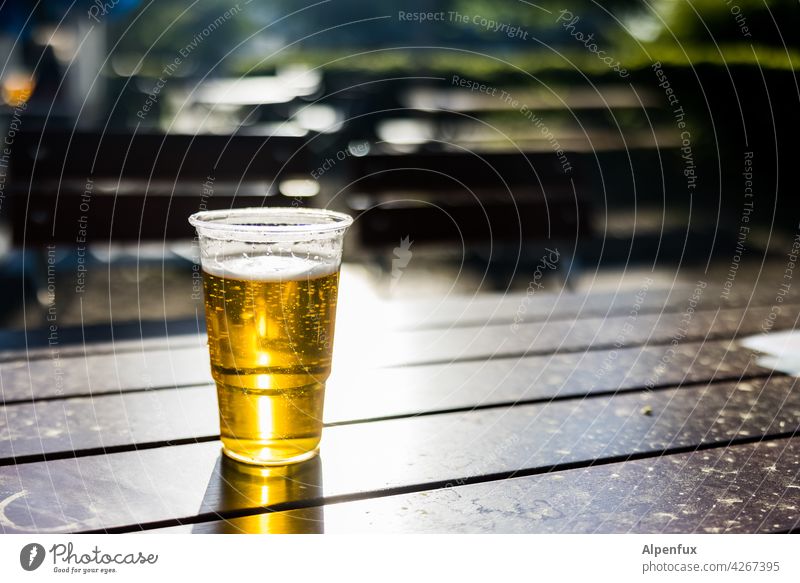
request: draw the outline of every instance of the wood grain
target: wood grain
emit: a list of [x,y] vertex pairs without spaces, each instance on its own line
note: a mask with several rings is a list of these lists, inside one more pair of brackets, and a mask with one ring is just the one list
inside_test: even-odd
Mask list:
[[[336,374],[356,378],[375,368],[458,362],[462,360],[484,361],[489,359],[593,350],[616,350],[643,345],[674,344],[745,336],[761,332],[762,325],[769,312],[769,308],[757,308],[744,313],[737,309],[697,312],[687,318],[687,313],[643,314],[638,312],[624,316],[525,324],[514,330],[510,325],[390,333],[376,329],[369,333],[348,327],[346,323],[337,324],[334,359]],[[177,345],[160,345],[160,351],[152,347],[111,354],[77,355],[0,364],[0,389],[3,402],[15,402],[33,399],[182,386],[211,382],[207,349],[201,336],[181,338]],[[782,314],[775,322],[772,330],[793,329],[798,306],[785,306]]]
[[216,513],[259,507],[286,510],[301,506],[416,491],[514,476],[686,451],[791,434],[800,428],[800,397],[793,378],[780,377],[766,383],[753,381],[526,405],[337,426],[325,429],[319,479],[303,478],[307,487],[296,492],[284,484],[274,489],[274,500],[268,488],[255,488],[249,497],[247,485],[232,480],[222,470],[218,442],[185,445],[0,467],[0,524],[4,532],[67,531],[107,528],[130,529],[136,525],[167,526],[198,516],[205,520],[216,518]]
[[158,533],[607,533],[750,533],[781,532],[800,528],[800,437],[757,443],[503,480],[351,502],[182,525],[151,531]]
[[[753,364],[749,350],[730,350],[727,342],[680,345],[673,350],[670,346],[635,347],[629,349],[414,367],[366,372],[360,375],[334,374],[326,392],[325,420],[329,425],[376,419],[561,399],[653,387],[665,387],[768,375],[769,371]],[[6,422],[0,429],[0,463],[10,463],[10,458],[92,449],[181,441],[218,435],[216,390],[211,384],[204,386],[22,403],[0,408]],[[102,365],[92,370],[103,371]]]

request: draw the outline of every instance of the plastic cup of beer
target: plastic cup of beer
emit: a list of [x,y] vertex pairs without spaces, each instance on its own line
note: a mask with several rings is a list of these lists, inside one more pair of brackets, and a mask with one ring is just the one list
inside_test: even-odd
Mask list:
[[325,385],[330,373],[340,265],[344,233],[353,221],[348,215],[321,209],[275,208],[249,208],[195,213],[188,219],[198,233],[203,278],[207,331],[212,374],[217,387],[221,436],[224,454],[241,462],[263,465],[283,465],[303,461],[317,455],[321,434]]

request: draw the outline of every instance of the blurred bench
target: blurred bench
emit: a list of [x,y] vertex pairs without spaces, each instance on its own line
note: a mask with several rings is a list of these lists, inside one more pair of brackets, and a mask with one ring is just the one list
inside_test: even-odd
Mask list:
[[309,179],[301,138],[252,136],[180,135],[48,131],[20,133],[13,146],[11,169],[11,218],[13,243],[37,246],[55,242],[68,243],[112,240],[116,242],[192,238],[193,232],[185,217],[202,208],[215,209],[235,207],[292,204],[278,189],[280,181],[300,173],[303,179]]
[[493,243],[519,244],[557,240],[572,240],[589,234],[588,198],[573,190],[574,178],[563,173],[554,154],[528,155],[517,153],[476,154],[471,152],[425,152],[402,155],[384,153],[372,154],[353,160],[355,180],[347,197],[350,210],[357,214],[361,242],[369,246],[396,244],[400,238],[407,237],[416,242],[442,243],[447,242],[466,246]]

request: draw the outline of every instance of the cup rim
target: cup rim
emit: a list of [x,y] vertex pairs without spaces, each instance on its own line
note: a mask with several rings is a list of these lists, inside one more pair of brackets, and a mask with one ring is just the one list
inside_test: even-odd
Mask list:
[[[189,216],[188,222],[197,229],[216,233],[232,233],[256,235],[282,235],[327,233],[346,230],[353,222],[353,218],[348,214],[321,208],[263,207],[247,207],[245,208],[227,209],[197,212]],[[264,222],[281,218],[285,220],[292,216],[299,217],[296,223],[278,224],[251,224],[253,220],[263,217]],[[240,221],[247,217],[251,222],[236,223],[238,216]]]

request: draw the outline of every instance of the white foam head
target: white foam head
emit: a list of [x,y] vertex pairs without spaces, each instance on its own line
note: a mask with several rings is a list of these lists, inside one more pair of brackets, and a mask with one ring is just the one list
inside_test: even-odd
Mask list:
[[315,259],[291,256],[271,255],[262,255],[254,257],[241,256],[203,262],[203,270],[213,276],[256,281],[290,281],[305,280],[320,277],[334,273],[338,270],[338,264],[324,259]]

